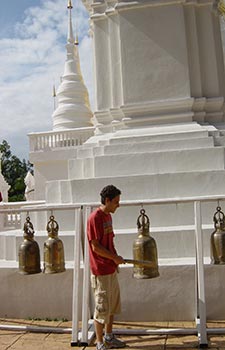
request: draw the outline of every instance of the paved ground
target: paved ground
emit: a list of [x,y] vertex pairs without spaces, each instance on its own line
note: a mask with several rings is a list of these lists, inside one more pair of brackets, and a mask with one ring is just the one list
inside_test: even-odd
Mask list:
[[[5,330],[0,329],[0,350],[54,350],[64,350],[79,349],[70,345],[71,339],[71,334],[36,333],[23,331]],[[189,350],[198,348],[198,341],[197,336],[193,335],[164,335],[126,336],[128,335],[118,336],[128,344],[125,350],[130,350],[134,349],[141,350]],[[123,328],[128,329],[134,328],[136,329],[151,328],[164,328],[168,327],[183,328],[193,328],[195,327],[194,323],[190,322],[174,323],[176,322],[165,322],[163,323],[140,323],[136,324],[132,323],[118,323],[114,326],[119,329]],[[31,326],[36,325],[46,327],[54,327],[71,328],[71,322],[53,321],[42,321],[18,320],[0,319],[0,328],[4,327],[4,325],[19,326]],[[225,350],[225,335],[212,335],[208,337],[208,348],[214,350]],[[220,321],[216,322],[210,322],[207,327],[214,328],[220,327],[225,328],[225,321]],[[94,340],[93,343],[86,349],[91,350],[95,349]],[[85,347],[80,347],[81,350],[85,349]]]

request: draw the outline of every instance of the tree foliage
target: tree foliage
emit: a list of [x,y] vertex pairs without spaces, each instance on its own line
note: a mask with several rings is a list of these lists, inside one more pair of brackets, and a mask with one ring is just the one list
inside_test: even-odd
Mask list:
[[2,155],[1,163],[2,173],[7,183],[11,186],[9,192],[9,201],[12,202],[25,200],[24,195],[26,185],[25,187],[24,179],[28,171],[28,170],[32,170],[32,165],[24,159],[21,161],[17,156],[13,155],[11,151],[10,146],[7,141],[3,140],[3,141],[0,145],[0,151]]

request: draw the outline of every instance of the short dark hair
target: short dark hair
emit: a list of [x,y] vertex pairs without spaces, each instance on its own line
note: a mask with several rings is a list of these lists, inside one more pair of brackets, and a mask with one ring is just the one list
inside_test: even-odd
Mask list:
[[101,203],[104,204],[105,204],[106,197],[107,199],[108,197],[110,201],[117,196],[121,194],[121,191],[119,189],[112,185],[108,185],[104,187],[100,193],[101,199]]

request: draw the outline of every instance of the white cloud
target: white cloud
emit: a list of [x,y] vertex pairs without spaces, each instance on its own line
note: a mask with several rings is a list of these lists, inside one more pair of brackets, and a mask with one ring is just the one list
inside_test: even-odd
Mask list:
[[[60,77],[62,74],[66,57],[66,52],[65,48],[67,31],[67,9],[62,7],[62,0],[47,1],[43,1],[41,7],[28,8],[25,13],[24,21],[20,23],[15,23],[15,37],[13,38],[0,40],[0,69],[1,73],[0,78],[0,119],[1,123],[0,134],[0,142],[4,139],[10,142],[13,152],[22,158],[28,158],[28,144],[27,133],[35,131],[46,131],[52,129],[52,121],[51,116],[53,112],[53,105],[52,90],[54,81],[58,86]],[[73,25],[75,30],[75,22],[78,22],[79,38],[80,44],[79,48],[81,61],[81,68],[87,88],[88,88],[91,102],[93,100],[92,85],[92,70],[91,39],[87,36],[88,28],[88,15],[82,4],[78,4],[72,13],[73,17]]]

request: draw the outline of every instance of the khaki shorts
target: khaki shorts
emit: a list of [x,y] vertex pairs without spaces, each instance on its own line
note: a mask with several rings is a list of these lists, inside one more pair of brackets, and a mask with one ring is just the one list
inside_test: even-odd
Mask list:
[[120,291],[117,276],[117,271],[112,274],[99,276],[91,275],[91,285],[93,289],[95,298],[95,304],[94,319],[103,324],[108,324],[111,315],[117,314],[121,312]]

